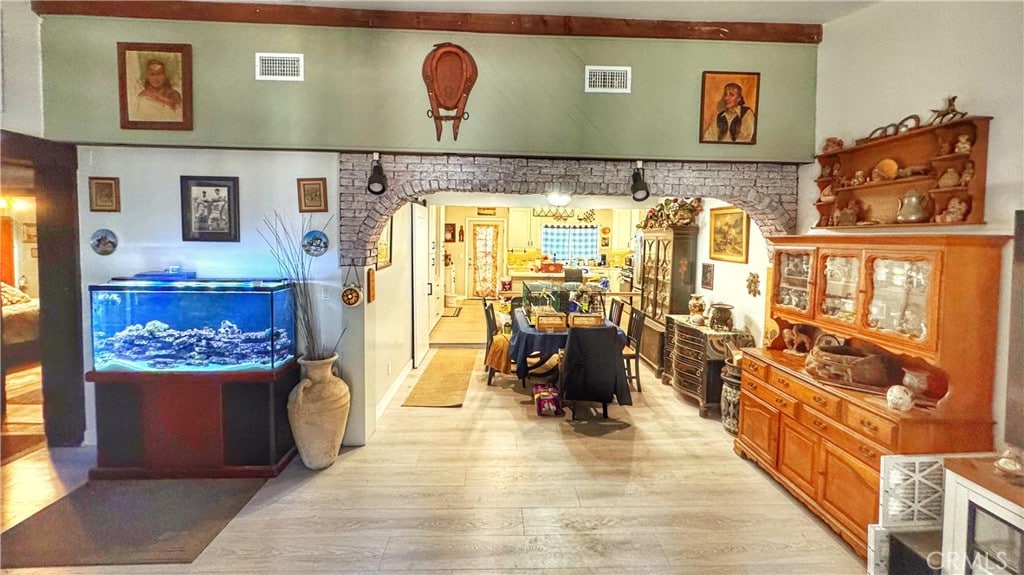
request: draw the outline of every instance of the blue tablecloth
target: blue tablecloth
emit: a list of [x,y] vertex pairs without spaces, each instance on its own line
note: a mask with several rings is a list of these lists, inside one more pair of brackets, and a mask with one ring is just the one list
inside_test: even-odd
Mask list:
[[[512,334],[510,341],[509,354],[516,363],[516,374],[518,378],[525,379],[530,371],[527,359],[530,354],[537,352],[544,356],[549,356],[555,354],[564,347],[568,337],[568,330],[549,333],[539,331],[530,325],[522,308],[517,308],[512,315]],[[615,326],[625,342],[626,336],[619,326]],[[606,319],[605,325],[615,325]]]

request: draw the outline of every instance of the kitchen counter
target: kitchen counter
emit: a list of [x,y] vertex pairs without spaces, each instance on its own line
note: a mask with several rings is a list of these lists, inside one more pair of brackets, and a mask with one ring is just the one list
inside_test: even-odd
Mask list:
[[[512,279],[512,292],[522,293],[522,283],[525,281],[543,280],[548,281],[561,281],[564,277],[564,272],[542,272],[520,271],[509,271],[506,275]],[[590,272],[584,275],[584,281],[594,281],[598,280],[602,277],[608,277],[612,286],[617,286],[617,280],[619,272],[619,268],[606,267],[589,267]]]

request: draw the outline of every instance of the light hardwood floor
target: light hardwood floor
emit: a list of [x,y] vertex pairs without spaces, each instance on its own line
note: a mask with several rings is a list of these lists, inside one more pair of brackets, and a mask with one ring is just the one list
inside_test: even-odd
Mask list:
[[[271,480],[192,564],[15,570],[10,573],[198,574],[237,573],[325,574],[334,573],[527,574],[621,574],[752,573],[863,574],[865,565],[832,531],[757,467],[732,453],[732,440],[717,418],[700,419],[696,408],[644,370],[644,394],[633,393],[634,406],[609,406],[611,420],[601,420],[599,405],[580,412],[581,420],[536,416],[530,395],[511,377],[498,375],[490,388],[482,370],[476,369],[462,409],[400,407],[422,369],[413,372],[386,410],[367,446],[345,449],[331,469],[309,472],[296,460],[278,477]],[[38,507],[83,483],[85,469],[94,462],[94,449],[40,451],[3,468],[4,529],[31,513],[25,506]]]
[[475,344],[483,346],[486,340],[486,322],[484,316],[482,302],[479,298],[461,301],[461,310],[458,317],[442,317],[431,331],[430,336],[430,344],[434,346]]

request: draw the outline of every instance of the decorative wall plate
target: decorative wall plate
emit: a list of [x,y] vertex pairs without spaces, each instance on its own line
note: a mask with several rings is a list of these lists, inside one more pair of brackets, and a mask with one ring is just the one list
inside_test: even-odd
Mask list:
[[357,306],[362,302],[363,296],[362,289],[356,286],[345,286],[341,293],[342,303],[349,307],[353,307]]
[[318,257],[324,255],[328,249],[329,245],[329,241],[325,233],[319,230],[311,230],[304,235],[302,241],[302,248],[305,253],[313,257]]
[[92,234],[90,241],[90,245],[93,251],[98,254],[104,256],[112,254],[116,249],[118,245],[118,239],[115,233],[108,229],[99,229]]

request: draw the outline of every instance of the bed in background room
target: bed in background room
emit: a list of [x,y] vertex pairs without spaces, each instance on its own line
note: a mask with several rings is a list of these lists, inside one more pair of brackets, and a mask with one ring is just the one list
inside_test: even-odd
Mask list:
[[39,316],[39,300],[31,297],[6,283],[1,283],[2,293],[2,352],[4,371],[10,371],[13,367],[38,360]]

